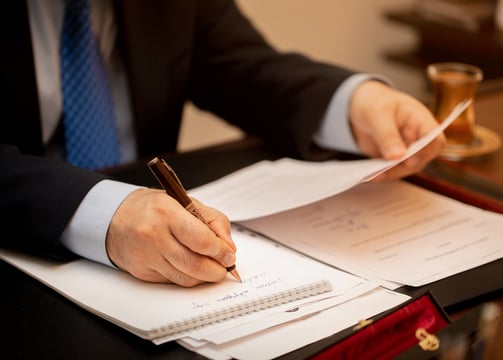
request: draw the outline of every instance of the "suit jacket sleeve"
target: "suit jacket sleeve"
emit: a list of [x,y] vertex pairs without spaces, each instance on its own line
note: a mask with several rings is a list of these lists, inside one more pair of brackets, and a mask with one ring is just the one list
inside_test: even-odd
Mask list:
[[334,93],[341,83],[355,73],[350,70],[315,61],[297,53],[280,53],[270,46],[238,8],[233,0],[206,0],[160,1],[145,6],[144,0],[116,1],[121,44],[129,79],[131,97],[135,114],[138,148],[141,155],[154,154],[166,149],[159,145],[176,142],[183,103],[188,99],[200,108],[214,113],[250,134],[257,135],[290,156],[309,157],[311,141]]
[[[352,72],[344,69],[313,61],[299,54],[281,54],[272,48],[241,13],[232,0],[188,0],[181,2],[158,2],[146,6],[144,1],[127,0],[116,7],[123,10],[124,20],[120,22],[124,37],[124,47],[127,62],[130,66],[130,85],[134,104],[140,103],[137,98],[147,99],[144,113],[136,112],[136,130],[140,138],[148,139],[148,143],[164,143],[167,137],[176,137],[176,119],[184,101],[190,99],[199,107],[213,112],[249,133],[258,135],[289,155],[309,158],[311,140],[336,89]],[[64,163],[22,154],[13,147],[0,144],[0,186],[4,189],[0,200],[0,217],[4,229],[12,229],[14,236],[2,236],[1,245],[27,249],[53,256],[65,255],[65,249],[58,243],[63,230],[89,189],[104,177],[72,167]],[[40,127],[36,103],[23,104],[28,92],[36,93],[33,80],[30,87],[13,85],[29,83],[15,78],[4,87],[15,101],[7,101],[7,116],[3,119],[0,134],[0,141],[17,145],[23,153],[41,154],[40,130],[31,132],[33,138],[26,139],[27,121],[38,123],[32,127]],[[19,8],[19,18],[24,14],[25,42],[9,35],[14,54],[22,54],[15,46],[26,43],[27,52],[20,58],[32,62],[25,6]],[[20,62],[13,58],[12,65],[3,70],[18,74],[29,74],[24,69],[32,69],[29,76],[33,78],[33,65]],[[143,156],[158,150],[144,146],[139,139],[139,147]],[[170,132],[163,126],[155,125],[169,123],[175,123]],[[160,31],[158,26],[173,26],[172,31]],[[165,32],[174,44],[166,43]],[[25,145],[39,144],[35,150]],[[4,2],[8,4],[20,4],[25,2]],[[19,24],[13,19],[9,26]],[[161,8],[174,11],[164,12]],[[166,47],[166,59],[163,54]]]
[[82,200],[93,185],[105,176],[78,169],[60,161],[55,161],[34,156],[23,155],[14,147],[0,144],[0,168],[2,172],[0,176],[0,186],[3,190],[0,199],[0,217],[3,230],[11,235],[1,235],[1,245],[7,247],[14,248],[54,257],[65,257],[70,254],[58,241],[65,227]]
[[198,14],[199,18],[196,22],[195,41],[190,88],[190,95],[195,104],[204,109],[209,110],[240,127],[248,133],[259,135],[271,144],[293,156],[309,158],[313,135],[316,131],[331,99],[338,86],[354,72],[327,64],[313,61],[302,55],[293,53],[280,53],[272,48],[241,13],[233,1],[200,1]]

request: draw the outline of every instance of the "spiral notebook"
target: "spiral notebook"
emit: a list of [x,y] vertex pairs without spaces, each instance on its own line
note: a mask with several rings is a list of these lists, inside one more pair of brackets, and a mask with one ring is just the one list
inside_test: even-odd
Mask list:
[[233,236],[239,250],[237,255],[239,271],[243,279],[241,284],[229,275],[223,282],[215,284],[206,284],[192,288],[183,288],[173,285],[148,283],[140,281],[125,273],[105,266],[82,259],[66,263],[58,263],[0,249],[0,257],[40,281],[87,310],[143,338],[154,341],[160,338],[174,340],[186,335],[191,330],[241,317],[248,316],[264,311],[288,310],[301,303],[331,296],[334,283],[339,293],[351,288],[362,282],[362,279],[335,269],[280,246],[269,240],[243,231],[238,231]]

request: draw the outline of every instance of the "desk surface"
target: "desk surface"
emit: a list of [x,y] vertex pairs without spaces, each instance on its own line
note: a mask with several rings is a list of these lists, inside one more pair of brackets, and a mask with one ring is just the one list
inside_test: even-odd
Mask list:
[[[2,311],[2,325],[0,332],[3,346],[0,354],[8,354],[8,359],[35,358],[42,359],[91,358],[150,359],[196,359],[203,358],[173,343],[156,346],[131,334],[120,328],[84,310],[37,281],[1,261],[0,268],[4,281],[4,290],[0,300],[0,307]],[[215,179],[227,173],[265,158],[277,158],[252,139],[219,147],[208,150],[167,157],[189,188]],[[156,185],[153,178],[143,161],[134,166],[121,167],[114,171],[117,177],[130,182],[148,185]],[[448,312],[455,317],[472,307],[483,301],[497,301],[503,310],[503,299],[500,292],[493,292],[489,295],[468,303],[464,303]],[[500,344],[495,346],[493,359],[501,358],[503,351]],[[503,339],[503,329],[499,328],[499,339]]]

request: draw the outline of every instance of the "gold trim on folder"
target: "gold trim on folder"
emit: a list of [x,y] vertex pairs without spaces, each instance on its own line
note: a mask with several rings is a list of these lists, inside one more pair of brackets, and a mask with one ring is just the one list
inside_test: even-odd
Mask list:
[[373,320],[369,319],[361,319],[356,326],[354,326],[353,330],[355,331],[360,330],[365,327],[371,324],[372,324]]
[[416,331],[415,335],[416,337],[419,341],[418,345],[420,346],[422,350],[427,351],[434,351],[438,349],[440,345],[440,341],[436,335],[430,334],[423,328],[418,328]]

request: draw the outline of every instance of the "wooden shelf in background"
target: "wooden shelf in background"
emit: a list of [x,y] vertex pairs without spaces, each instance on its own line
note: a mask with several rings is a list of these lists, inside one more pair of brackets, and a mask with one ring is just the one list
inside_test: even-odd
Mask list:
[[492,23],[481,26],[479,31],[473,32],[435,21],[426,20],[412,8],[396,10],[389,10],[384,13],[385,18],[392,22],[413,28],[419,36],[419,42],[416,48],[395,53],[391,52],[385,54],[389,59],[414,66],[419,66],[423,67],[432,62],[447,61],[466,62],[480,67],[484,72],[486,78],[492,78],[503,77],[503,31],[497,30]]

